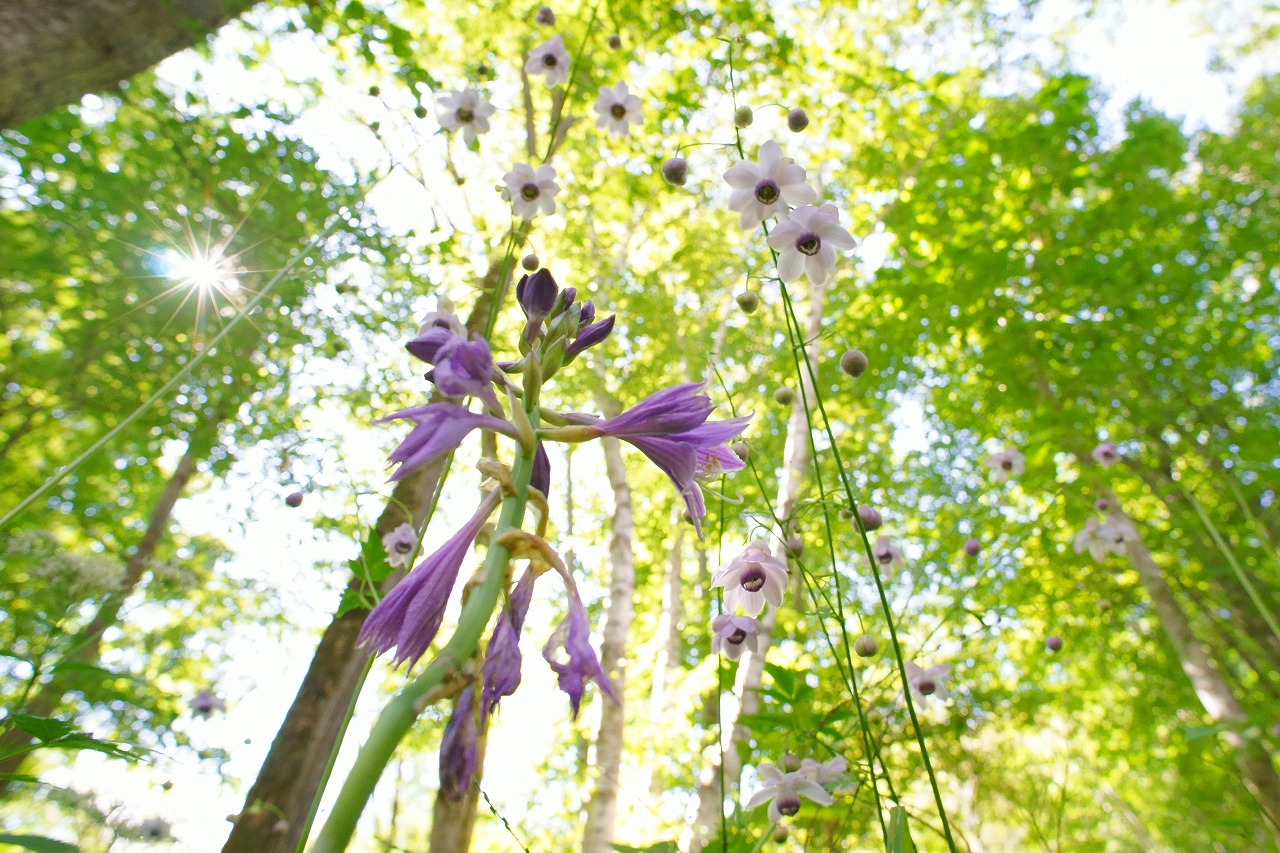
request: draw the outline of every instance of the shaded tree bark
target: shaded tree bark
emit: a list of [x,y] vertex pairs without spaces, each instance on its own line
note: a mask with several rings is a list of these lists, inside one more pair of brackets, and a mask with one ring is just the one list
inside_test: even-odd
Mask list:
[[[607,472],[614,498],[610,537],[610,601],[603,633],[601,664],[612,684],[617,698],[616,702],[604,701],[595,745],[597,773],[594,792],[587,804],[582,853],[610,853],[616,817],[619,776],[624,744],[625,710],[625,654],[628,634],[633,612],[635,569],[632,541],[634,528],[631,495],[619,441],[612,438],[602,439]],[[610,417],[619,410],[616,401],[604,399],[597,394],[601,407]]]
[[174,53],[191,46],[253,5],[251,0],[0,0],[0,99],[0,127],[12,127],[79,99],[83,94],[104,90],[150,67]]
[[[226,415],[219,411],[208,421],[204,432],[189,437],[187,446],[153,508],[143,535],[125,561],[126,575],[120,592],[104,600],[89,623],[79,634],[73,644],[73,659],[81,663],[96,664],[100,656],[103,633],[119,621],[119,615],[125,601],[140,582],[169,526],[174,508],[196,471],[198,462],[208,451]],[[22,710],[29,715],[48,717],[58,709],[72,685],[64,678],[55,678],[42,686]],[[33,742],[32,736],[19,729],[11,728],[0,738],[0,752],[23,747]],[[8,774],[17,773],[30,753],[24,752],[0,760],[0,773]],[[8,792],[12,783],[0,779],[0,796]]]

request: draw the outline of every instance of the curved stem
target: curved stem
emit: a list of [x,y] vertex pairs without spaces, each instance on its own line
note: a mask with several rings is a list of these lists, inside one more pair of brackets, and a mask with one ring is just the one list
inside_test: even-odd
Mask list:
[[[474,654],[503,590],[510,550],[498,542],[504,532],[520,528],[528,498],[528,487],[534,459],[518,447],[511,470],[515,491],[504,499],[495,531],[484,564],[482,582],[472,589],[464,604],[455,633],[419,677],[404,687],[382,711],[340,791],[331,813],[311,849],[313,853],[337,853],[347,848],[361,814],[389,760],[422,711],[430,692],[445,685]],[[536,408],[530,419],[536,423]]]

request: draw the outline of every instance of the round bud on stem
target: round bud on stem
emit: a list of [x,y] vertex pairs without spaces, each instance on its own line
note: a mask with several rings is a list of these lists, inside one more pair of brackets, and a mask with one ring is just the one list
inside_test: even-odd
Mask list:
[[854,349],[845,352],[840,359],[840,366],[843,371],[850,376],[856,378],[861,376],[867,368],[869,363],[867,357],[862,351]]
[[788,552],[792,556],[798,558],[803,555],[804,549],[804,545],[803,541],[799,536],[788,538],[785,544]]
[[532,272],[536,271],[540,265],[537,255],[533,253],[526,254],[521,262],[522,267],[527,271]]
[[839,513],[840,520],[848,521],[852,520],[853,516],[853,512],[848,509],[842,509]]
[[750,126],[753,122],[753,112],[749,106],[742,105],[735,110],[734,117],[735,126],[739,128],[745,128]]
[[981,544],[976,538],[969,538],[964,544],[963,548],[965,555],[972,557],[977,556],[981,550]]
[[854,642],[854,650],[857,655],[864,658],[869,658],[875,656],[878,652],[878,643],[874,637],[865,634],[859,636]]
[[379,97],[381,93],[379,86],[375,85],[371,85],[368,90],[368,94],[372,97]]
[[420,104],[414,108],[414,112],[415,116],[420,119],[423,119],[427,117],[428,112],[425,106]]
[[809,119],[805,110],[798,108],[794,108],[787,113],[787,123],[790,130],[797,133],[802,131],[809,125]]
[[622,41],[619,34],[613,33],[608,38],[608,46],[614,50],[619,50],[622,46]]
[[1107,511],[1110,506],[1109,501],[1105,499],[1100,499],[1095,502],[1095,507],[1100,511]]
[[863,505],[858,508],[857,512],[863,528],[868,531],[873,531],[881,527],[883,523],[882,515],[875,509],[869,506]]
[[754,291],[744,291],[736,295],[736,300],[739,307],[744,313],[751,314],[755,312],[759,306],[759,297]]
[[774,400],[780,405],[790,405],[794,400],[794,393],[789,387],[781,386],[774,393]]
[[730,450],[741,460],[745,462],[748,458],[750,453],[748,446],[742,442],[735,442],[730,446]]
[[1047,638],[1045,643],[1048,650],[1055,653],[1061,650],[1063,646],[1063,641],[1061,637],[1055,635]]
[[303,500],[303,493],[299,491],[292,492],[285,498],[285,502],[289,507],[296,508],[302,504]]
[[782,758],[782,769],[788,773],[797,771],[801,768],[802,764],[800,757],[788,751]]
[[781,843],[786,841],[790,835],[790,830],[785,825],[777,824],[773,830],[773,838],[775,842]]
[[664,179],[669,183],[676,186],[683,186],[687,180],[687,172],[688,166],[686,160],[681,157],[674,157],[665,161],[661,168]]
[[555,15],[552,9],[546,5],[542,5],[539,9],[535,16],[535,20],[539,25],[548,26],[553,26],[556,21]]

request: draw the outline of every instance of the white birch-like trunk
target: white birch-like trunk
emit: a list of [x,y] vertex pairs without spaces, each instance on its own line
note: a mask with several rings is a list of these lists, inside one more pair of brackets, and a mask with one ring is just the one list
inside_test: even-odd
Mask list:
[[[596,778],[594,792],[586,807],[586,819],[582,844],[582,853],[611,853],[616,818],[620,768],[624,746],[625,708],[625,655],[630,624],[632,620],[635,579],[631,493],[619,442],[611,437],[602,440],[607,473],[614,499],[609,545],[611,569],[609,605],[603,630],[601,664],[612,684],[618,702],[602,698],[601,717],[595,745]],[[608,406],[601,400],[601,408],[611,412],[616,406]]]
[[[736,713],[729,709],[722,710],[720,723],[722,732],[731,732],[727,738],[722,735],[722,768],[714,763],[705,767],[699,778],[696,819],[681,841],[681,851],[698,851],[719,832],[722,803],[726,795],[737,791],[743,766],[736,746],[749,738],[749,730],[737,722],[739,715],[757,713],[760,703],[759,692],[763,678],[765,658],[770,647],[776,622],[776,609],[768,608],[761,618],[756,653],[746,652],[740,661],[735,689],[738,700]],[[800,492],[811,457],[809,432],[804,399],[814,400],[814,393],[806,372],[802,371],[799,393],[793,403],[784,448],[784,462],[779,478],[774,512],[785,528]],[[813,286],[810,292],[809,313],[805,321],[805,340],[812,342],[807,348],[810,361],[816,367],[818,355],[817,339],[821,330],[825,290],[824,286]],[[774,530],[777,538],[772,549],[773,555],[785,561],[788,557],[783,530]]]

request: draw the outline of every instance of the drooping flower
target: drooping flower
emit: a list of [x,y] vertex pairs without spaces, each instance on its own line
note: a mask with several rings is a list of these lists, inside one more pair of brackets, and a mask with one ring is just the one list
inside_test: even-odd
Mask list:
[[672,480],[685,502],[696,529],[701,537],[700,521],[705,514],[705,505],[697,480],[700,462],[698,451],[716,453],[746,428],[751,416],[719,421],[706,421],[714,408],[708,396],[700,393],[703,383],[689,383],[659,391],[617,416],[603,420],[584,415],[569,415],[571,422],[589,427],[594,436],[611,436],[626,441],[639,449]]
[[473,88],[469,87],[439,98],[439,104],[443,111],[438,119],[442,127],[451,132],[462,129],[465,144],[470,145],[478,135],[488,132],[490,128],[488,119],[495,111],[494,105],[481,99],[478,92]]
[[471,342],[456,336],[441,346],[435,353],[434,368],[425,375],[443,395],[450,397],[474,396],[480,398],[491,412],[502,412],[492,385],[494,365],[488,342],[481,336]]
[[846,773],[848,765],[847,760],[842,756],[838,755],[826,762],[819,762],[811,758],[806,758],[802,760],[799,773],[825,787],[836,781]]
[[872,552],[878,564],[886,568],[891,575],[905,565],[903,552],[893,541],[890,537],[880,534],[872,548]]
[[732,210],[740,212],[740,226],[745,229],[752,229],[766,219],[786,213],[788,206],[808,205],[817,199],[817,192],[805,182],[805,170],[789,158],[784,158],[777,143],[770,140],[759,147],[758,162],[746,160],[740,161],[726,170],[723,177],[732,189],[728,205]]
[[1120,516],[1112,515],[1100,526],[1099,535],[1109,539],[1117,549],[1116,553],[1123,553],[1128,542],[1137,541],[1139,537],[1138,532],[1127,518]]
[[[612,687],[590,643],[590,624],[584,606],[576,590],[569,586],[569,612],[559,624],[543,648],[542,655],[557,675],[559,688],[569,696],[573,715],[576,720],[587,680],[594,681],[610,699],[617,700]],[[562,662],[558,659],[560,650],[564,652],[566,660]]]
[[399,480],[421,466],[456,448],[471,431],[478,428],[488,429],[514,438],[517,434],[514,426],[502,419],[487,415],[474,413],[463,407],[452,403],[431,403],[422,406],[406,409],[380,419],[378,424],[400,419],[414,420],[416,426],[389,456],[389,462],[400,465],[390,479]]
[[400,569],[409,567],[418,544],[418,535],[413,526],[407,523],[402,523],[382,537],[382,543],[387,556],[387,564],[393,568]]
[[430,364],[434,364],[437,353],[442,346],[456,338],[465,338],[467,334],[466,328],[452,311],[447,308],[441,308],[428,314],[421,325],[415,338],[406,343],[405,348],[415,357]]
[[481,700],[481,715],[486,717],[493,712],[501,698],[514,694],[521,681],[522,656],[519,646],[519,637],[531,602],[534,580],[532,571],[527,570],[509,594],[507,606],[499,616],[490,639],[482,667],[483,690]]
[[449,598],[462,565],[476,537],[501,498],[501,490],[493,490],[481,503],[473,517],[438,550],[426,558],[402,580],[373,608],[359,633],[358,644],[369,644],[375,656],[396,647],[395,665],[408,661],[412,665],[429,647],[440,627]]
[[460,800],[470,787],[478,765],[475,696],[475,686],[471,683],[459,695],[455,708],[442,736],[439,755],[440,792],[447,798],[454,801]]
[[712,620],[712,653],[717,654],[724,654],[731,660],[739,660],[746,649],[750,649],[754,654],[757,650],[758,634],[761,626],[757,619],[750,617],[726,614],[721,614]]
[[997,481],[1003,483],[1014,477],[1021,475],[1025,470],[1025,457],[1015,447],[1009,447],[999,452],[991,455],[984,460],[984,464],[992,471]]
[[1104,468],[1110,467],[1120,461],[1121,458],[1118,447],[1114,442],[1109,441],[1100,443],[1092,452],[1091,456],[1098,464]]
[[926,703],[928,697],[934,697],[940,700],[945,700],[949,694],[945,684],[951,669],[950,664],[937,664],[926,669],[913,662],[906,662],[905,667],[907,675],[908,687],[915,702],[922,705]]
[[524,67],[527,74],[544,74],[548,87],[554,87],[568,81],[570,66],[569,58],[561,35],[556,34],[545,42],[532,49]]
[[527,221],[535,218],[539,212],[549,215],[555,212],[556,208],[555,196],[559,191],[554,168],[548,165],[539,166],[536,171],[529,164],[517,163],[504,176],[507,194],[511,201],[514,215]]
[[786,773],[769,763],[762,763],[756,768],[763,787],[749,800],[744,808],[749,810],[769,802],[768,816],[771,820],[777,822],[784,816],[793,816],[800,810],[802,796],[820,805],[830,805],[833,801],[829,793],[802,770]]
[[517,302],[526,317],[527,325],[526,339],[531,341],[540,333],[542,323],[550,314],[556,303],[559,292],[559,287],[549,270],[541,269],[530,275],[522,276],[516,287]]
[[641,110],[641,101],[637,96],[630,94],[625,82],[620,81],[612,89],[603,86],[599,87],[599,95],[593,107],[598,114],[597,127],[608,130],[611,135],[618,137],[627,136],[631,124],[640,125],[643,121]]
[[770,233],[767,243],[779,253],[778,264],[779,277],[786,283],[794,282],[803,272],[814,285],[824,283],[836,264],[836,249],[847,250],[856,247],[856,240],[839,222],[839,211],[833,204],[824,204],[819,207],[808,205],[797,208]]
[[1112,537],[1105,535],[1101,524],[1096,517],[1089,517],[1086,522],[1085,527],[1076,534],[1073,545],[1075,553],[1082,553],[1087,551],[1095,561],[1103,561],[1108,553],[1120,553],[1122,549],[1116,548]]
[[712,586],[725,588],[725,608],[730,611],[737,607],[752,618],[760,613],[766,602],[774,607],[780,606],[789,578],[786,564],[771,555],[765,543],[758,541],[749,544],[740,555],[718,570],[713,579]]
[[207,689],[202,689],[188,702],[194,717],[202,719],[209,719],[215,711],[224,710],[225,706],[222,700],[211,691]]

